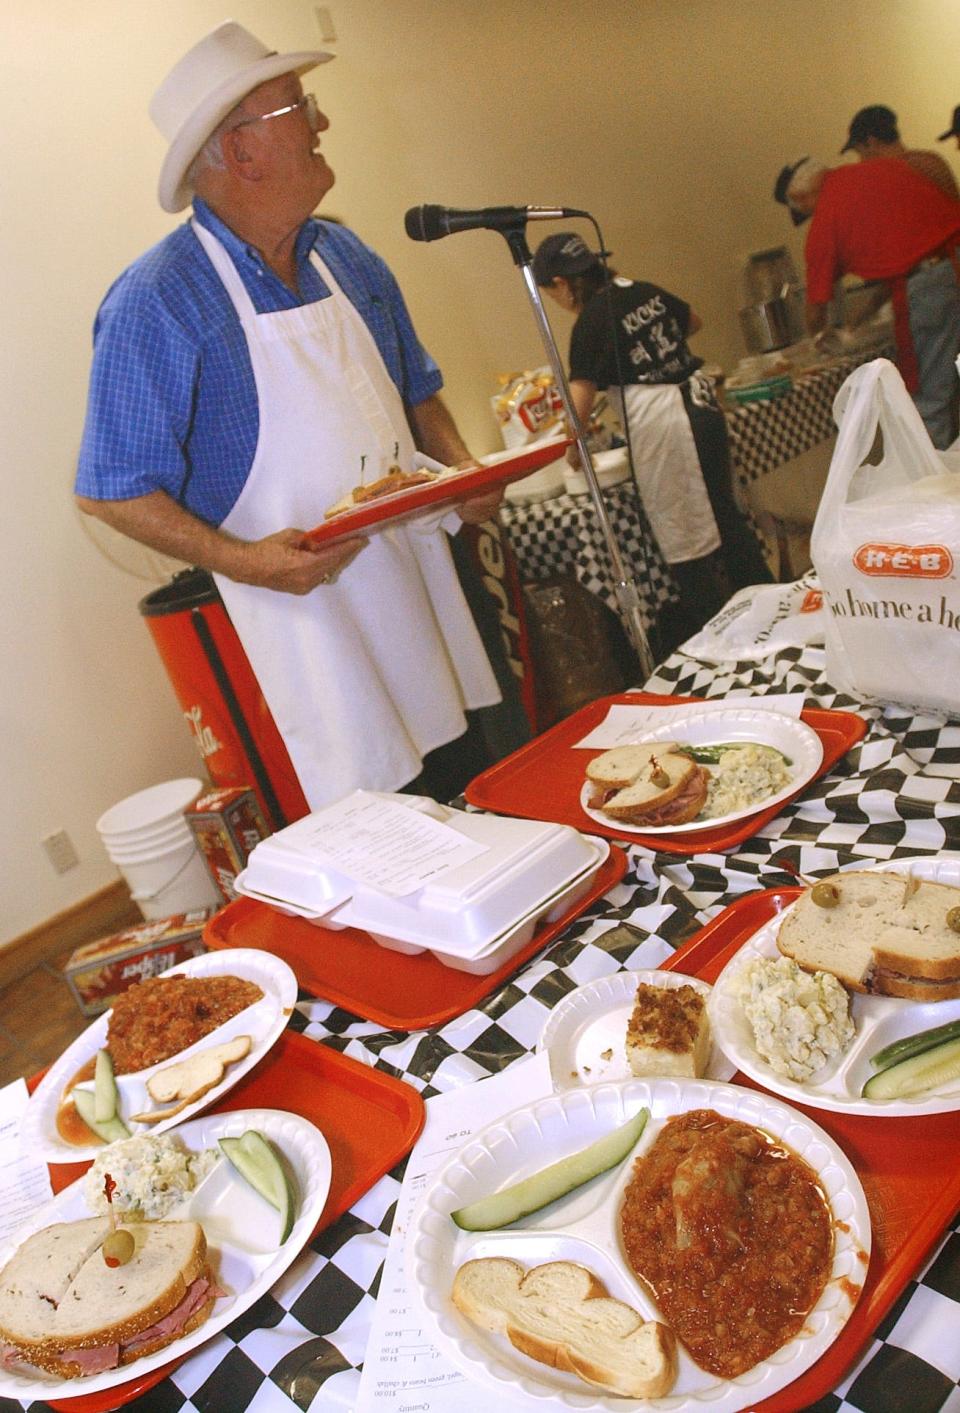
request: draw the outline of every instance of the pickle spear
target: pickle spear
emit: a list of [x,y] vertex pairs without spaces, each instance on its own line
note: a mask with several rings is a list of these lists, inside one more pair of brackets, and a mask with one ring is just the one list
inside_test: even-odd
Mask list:
[[566,1157],[502,1190],[480,1199],[451,1213],[452,1220],[463,1230],[484,1231],[506,1226],[554,1201],[622,1162],[636,1145],[649,1117],[649,1111],[643,1107],[627,1122],[582,1150]]

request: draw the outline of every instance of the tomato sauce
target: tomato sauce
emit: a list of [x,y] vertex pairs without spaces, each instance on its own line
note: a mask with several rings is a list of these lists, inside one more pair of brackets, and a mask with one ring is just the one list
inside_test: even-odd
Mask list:
[[812,1168],[761,1131],[708,1110],[695,1110],[669,1119],[650,1150],[637,1161],[620,1210],[624,1247],[634,1271],[650,1286],[664,1318],[700,1366],[721,1378],[734,1378],[767,1357],[798,1333],[823,1290],[832,1264],[833,1232],[831,1213]]

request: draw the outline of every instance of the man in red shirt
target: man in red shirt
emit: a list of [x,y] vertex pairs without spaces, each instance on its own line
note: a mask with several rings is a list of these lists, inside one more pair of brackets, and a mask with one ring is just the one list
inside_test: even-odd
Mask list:
[[901,138],[896,114],[885,105],[872,105],[858,111],[851,121],[847,140],[840,152],[854,151],[861,160],[873,160],[878,158],[900,156],[922,176],[933,182],[949,196],[960,200],[960,194],[954,174],[948,163],[937,152],[921,149],[907,149]]
[[806,244],[807,328],[814,334],[826,328],[835,280],[848,273],[888,286],[894,309],[899,367],[936,447],[946,447],[956,438],[957,373],[955,363],[960,347],[960,291],[956,267],[956,248],[960,235],[960,205],[898,156],[829,169],[807,158],[780,173],[774,196],[789,207],[796,223],[813,216]]

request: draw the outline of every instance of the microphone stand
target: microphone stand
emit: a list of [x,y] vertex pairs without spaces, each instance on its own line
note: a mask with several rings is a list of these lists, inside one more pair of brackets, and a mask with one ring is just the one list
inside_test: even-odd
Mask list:
[[532,256],[525,235],[526,217],[521,217],[515,226],[501,231],[509,246],[515,263],[520,270],[557,385],[568,422],[574,433],[582,467],[599,524],[605,540],[612,569],[617,602],[644,680],[653,674],[655,664],[640,609],[640,598],[636,583],[627,573],[616,536],[606,507],[583,429],[572,405],[568,383],[553,333],[545,312],[541,295],[532,272]]

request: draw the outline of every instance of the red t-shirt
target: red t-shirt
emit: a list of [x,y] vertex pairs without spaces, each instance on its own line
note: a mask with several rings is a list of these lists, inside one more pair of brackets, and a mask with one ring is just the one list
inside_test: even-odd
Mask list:
[[960,234],[960,205],[899,157],[873,159],[832,169],[825,175],[806,241],[807,301],[816,305],[832,299],[834,281],[849,272],[867,280],[883,280],[907,273],[920,261]]

